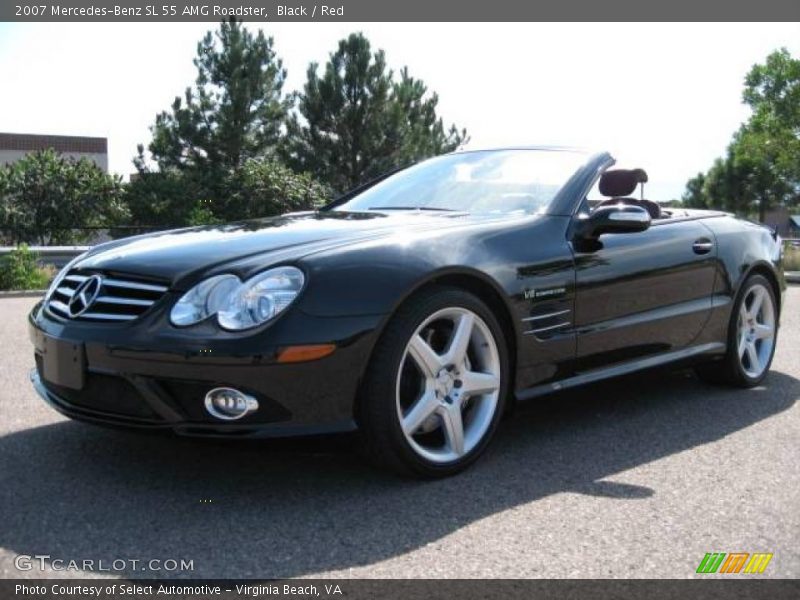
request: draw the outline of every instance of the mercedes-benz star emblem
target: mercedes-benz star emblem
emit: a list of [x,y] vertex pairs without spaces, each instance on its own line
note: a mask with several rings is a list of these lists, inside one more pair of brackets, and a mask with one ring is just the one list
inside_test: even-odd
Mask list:
[[92,275],[78,285],[74,291],[68,303],[68,310],[71,317],[75,318],[86,312],[99,295],[102,285],[102,277],[99,275]]

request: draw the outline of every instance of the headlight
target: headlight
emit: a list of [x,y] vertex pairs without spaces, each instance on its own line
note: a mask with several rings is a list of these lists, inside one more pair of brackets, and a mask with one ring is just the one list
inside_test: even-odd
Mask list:
[[217,315],[219,324],[226,329],[238,330],[250,328],[270,320],[286,309],[297,296],[304,283],[304,274],[296,267],[279,267],[257,275],[244,282],[231,296],[229,302]]
[[177,326],[185,326],[194,324],[215,314],[221,327],[231,330],[242,330],[259,325],[273,318],[288,307],[297,296],[304,284],[304,275],[298,268],[286,266],[268,270],[242,282],[233,275],[222,275],[210,278],[198,284],[183,296],[173,308],[171,315],[171,322]]
[[170,317],[173,324],[177,326],[186,326],[194,324],[216,314],[228,301],[231,295],[241,284],[237,276],[227,274],[212,277],[203,281],[184,294],[172,309]]

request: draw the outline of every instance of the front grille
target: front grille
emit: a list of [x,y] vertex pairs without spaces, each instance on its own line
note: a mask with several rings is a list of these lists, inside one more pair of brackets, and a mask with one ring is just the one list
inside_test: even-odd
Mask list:
[[[113,277],[73,270],[68,273],[48,301],[47,308],[55,316],[66,319],[82,321],[115,322],[123,322],[135,319],[143,314],[165,294],[169,287],[159,283],[137,279]],[[70,303],[74,298],[79,287],[92,277],[99,277],[99,291],[86,307],[79,299],[73,303],[71,312]]]

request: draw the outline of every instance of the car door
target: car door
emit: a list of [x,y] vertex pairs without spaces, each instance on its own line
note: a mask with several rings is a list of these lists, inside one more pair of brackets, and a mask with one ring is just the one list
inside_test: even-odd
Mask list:
[[576,270],[575,320],[577,371],[585,371],[690,346],[702,329],[709,314],[714,277],[714,257],[716,253],[711,232],[698,220],[663,219],[653,222],[647,230],[640,232],[601,235],[595,248],[580,250],[580,244],[572,244]]

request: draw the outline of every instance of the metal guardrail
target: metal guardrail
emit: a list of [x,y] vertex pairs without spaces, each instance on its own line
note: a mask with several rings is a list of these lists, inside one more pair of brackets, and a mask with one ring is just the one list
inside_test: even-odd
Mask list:
[[782,238],[783,243],[785,278],[788,283],[800,283],[800,268],[798,268],[798,256],[800,256],[800,238]]
[[[51,265],[57,268],[61,268],[67,264],[71,259],[88,250],[91,246],[30,246],[29,250],[37,256],[37,261],[43,265]],[[0,261],[17,248],[13,247],[0,247]]]

